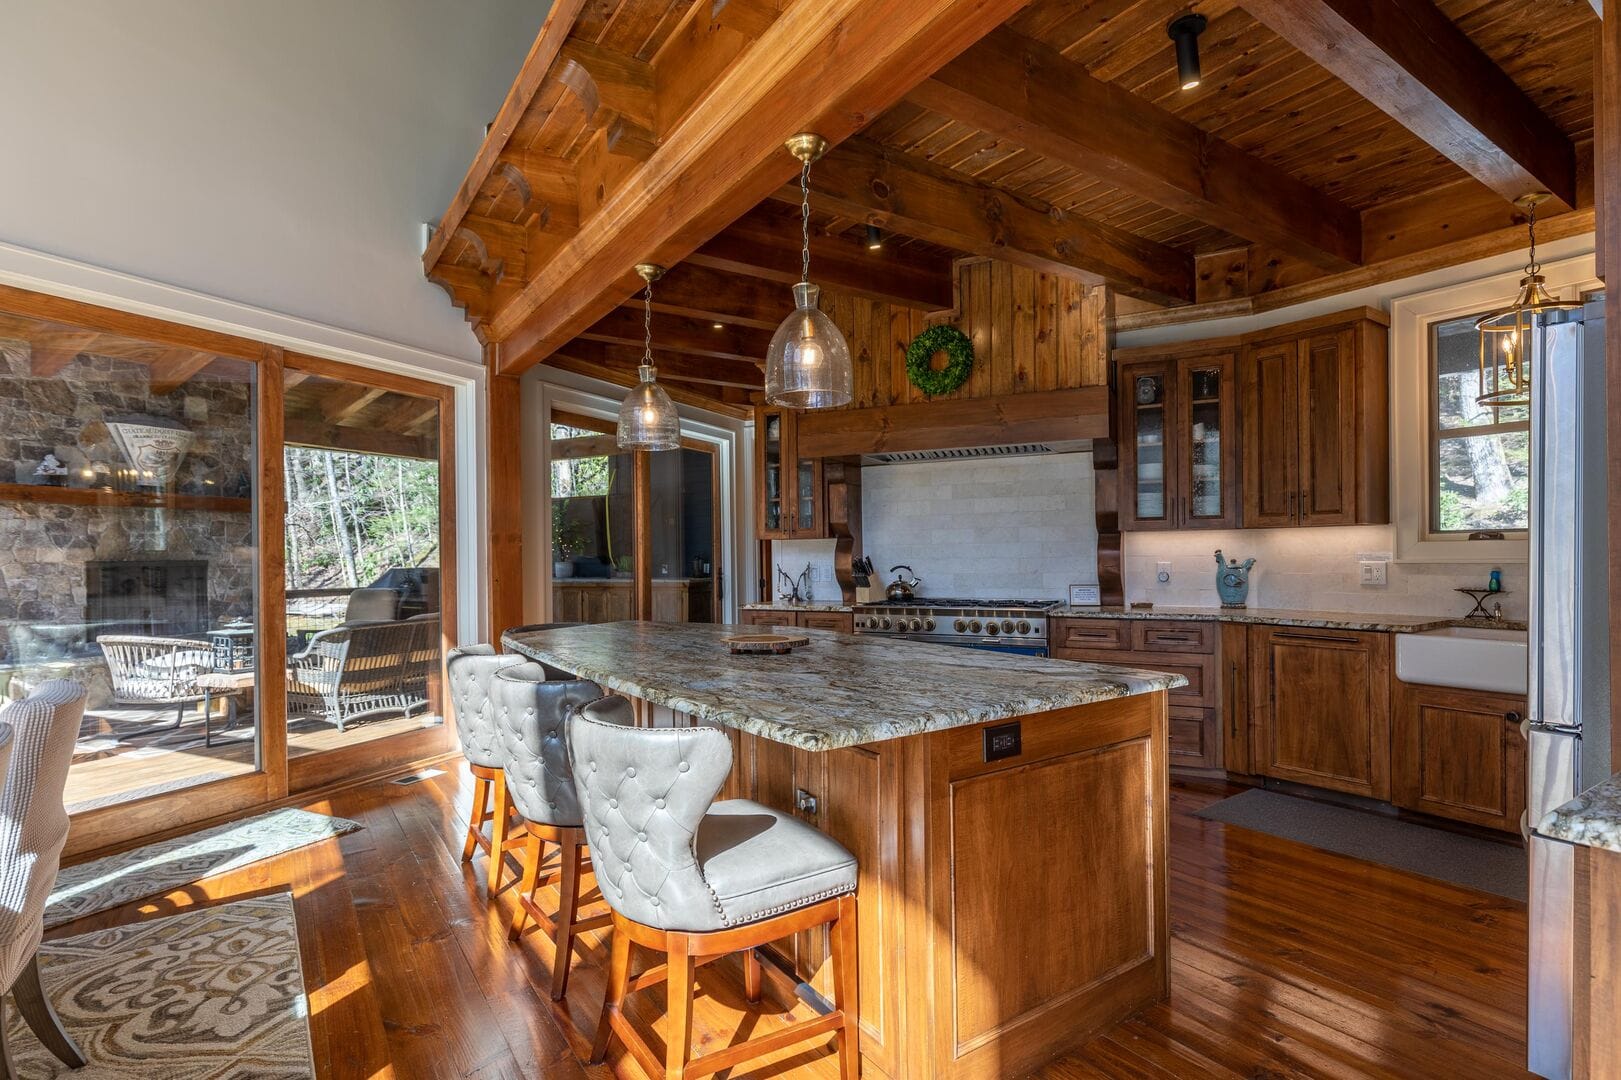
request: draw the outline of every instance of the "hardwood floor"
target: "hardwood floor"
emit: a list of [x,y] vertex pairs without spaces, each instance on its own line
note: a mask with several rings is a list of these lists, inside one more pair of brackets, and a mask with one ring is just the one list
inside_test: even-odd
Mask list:
[[[1095,1038],[1038,1074],[1047,1080],[1112,1078],[1523,1077],[1527,920],[1524,905],[1196,818],[1192,812],[1232,790],[1219,786],[1174,787],[1171,850],[1171,999]],[[356,818],[367,828],[147,903],[129,905],[52,931],[53,937],[288,887],[295,894],[317,1072],[323,1080],[462,1077],[606,1080],[615,1073],[581,1064],[602,997],[607,950],[601,933],[586,934],[565,1003],[554,1010],[549,998],[551,945],[532,929],[519,947],[506,942],[506,929],[515,901],[510,883],[495,906],[485,902],[482,855],[468,868],[459,862],[471,778],[453,762],[445,775],[409,786],[378,782],[308,804],[311,809]],[[731,959],[700,969],[694,1044],[701,1053],[810,1013],[744,1012],[741,967]],[[820,1050],[770,1061],[732,1078],[834,1077],[831,1054]],[[650,1025],[663,1002],[661,989],[633,997],[638,1024]],[[627,1059],[618,1076],[642,1076]]]

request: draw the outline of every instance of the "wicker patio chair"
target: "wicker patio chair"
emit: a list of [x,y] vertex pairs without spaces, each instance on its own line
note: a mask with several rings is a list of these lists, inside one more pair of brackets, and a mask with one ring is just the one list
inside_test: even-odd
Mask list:
[[204,701],[207,692],[197,684],[197,677],[212,670],[212,651],[207,643],[191,639],[124,635],[107,635],[96,638],[108,666],[115,702],[127,705],[177,705],[176,730],[183,723],[186,704]]
[[361,716],[390,712],[408,716],[426,704],[425,683],[413,674],[419,639],[431,624],[426,622],[394,621],[341,626],[317,633],[302,652],[289,659],[288,704],[291,711],[317,715],[344,730],[347,723]]

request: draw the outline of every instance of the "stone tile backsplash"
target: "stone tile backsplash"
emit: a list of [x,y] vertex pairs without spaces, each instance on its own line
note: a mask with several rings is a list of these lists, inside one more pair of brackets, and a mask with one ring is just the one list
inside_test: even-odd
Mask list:
[[[1392,552],[1394,540],[1390,526],[1351,527],[1125,534],[1124,543],[1126,596],[1129,603],[1147,601],[1166,606],[1219,606],[1213,553],[1218,547],[1229,557],[1258,559],[1251,575],[1249,605],[1257,607],[1430,615],[1467,613],[1473,601],[1453,590],[1461,586],[1485,588],[1491,565],[1480,563],[1390,563],[1386,587],[1359,585],[1359,554]],[[1507,618],[1524,619],[1527,614],[1527,562],[1501,563],[1505,593],[1500,599]],[[1173,564],[1169,584],[1157,582],[1155,565],[1162,560]]]

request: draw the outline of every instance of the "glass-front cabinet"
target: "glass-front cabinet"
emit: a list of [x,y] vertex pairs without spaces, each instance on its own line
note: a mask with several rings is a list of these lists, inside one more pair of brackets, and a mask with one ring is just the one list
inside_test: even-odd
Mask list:
[[1237,527],[1235,357],[1231,351],[1188,356],[1145,359],[1122,364],[1119,371],[1120,387],[1121,468],[1125,494],[1121,511],[1122,528],[1137,530]]
[[801,456],[797,448],[795,413],[791,410],[774,407],[756,409],[758,536],[763,539],[815,538],[823,536],[822,469],[820,459]]

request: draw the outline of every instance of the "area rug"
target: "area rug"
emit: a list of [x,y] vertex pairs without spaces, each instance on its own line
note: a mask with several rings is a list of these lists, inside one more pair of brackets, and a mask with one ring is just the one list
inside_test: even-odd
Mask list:
[[161,894],[243,866],[362,828],[358,822],[290,807],[61,869],[46,909],[45,922],[47,929],[148,896]]
[[41,948],[42,981],[63,1023],[89,1060],[83,1070],[68,1070],[31,1034],[16,1009],[7,1009],[7,1036],[17,1077],[86,1080],[240,1080],[305,1080],[315,1077],[293,903],[290,894],[277,893],[47,942]]
[[1524,848],[1449,832],[1372,813],[1260,789],[1251,789],[1203,808],[1195,816],[1262,832],[1340,854],[1524,902],[1528,893],[1528,864]]

